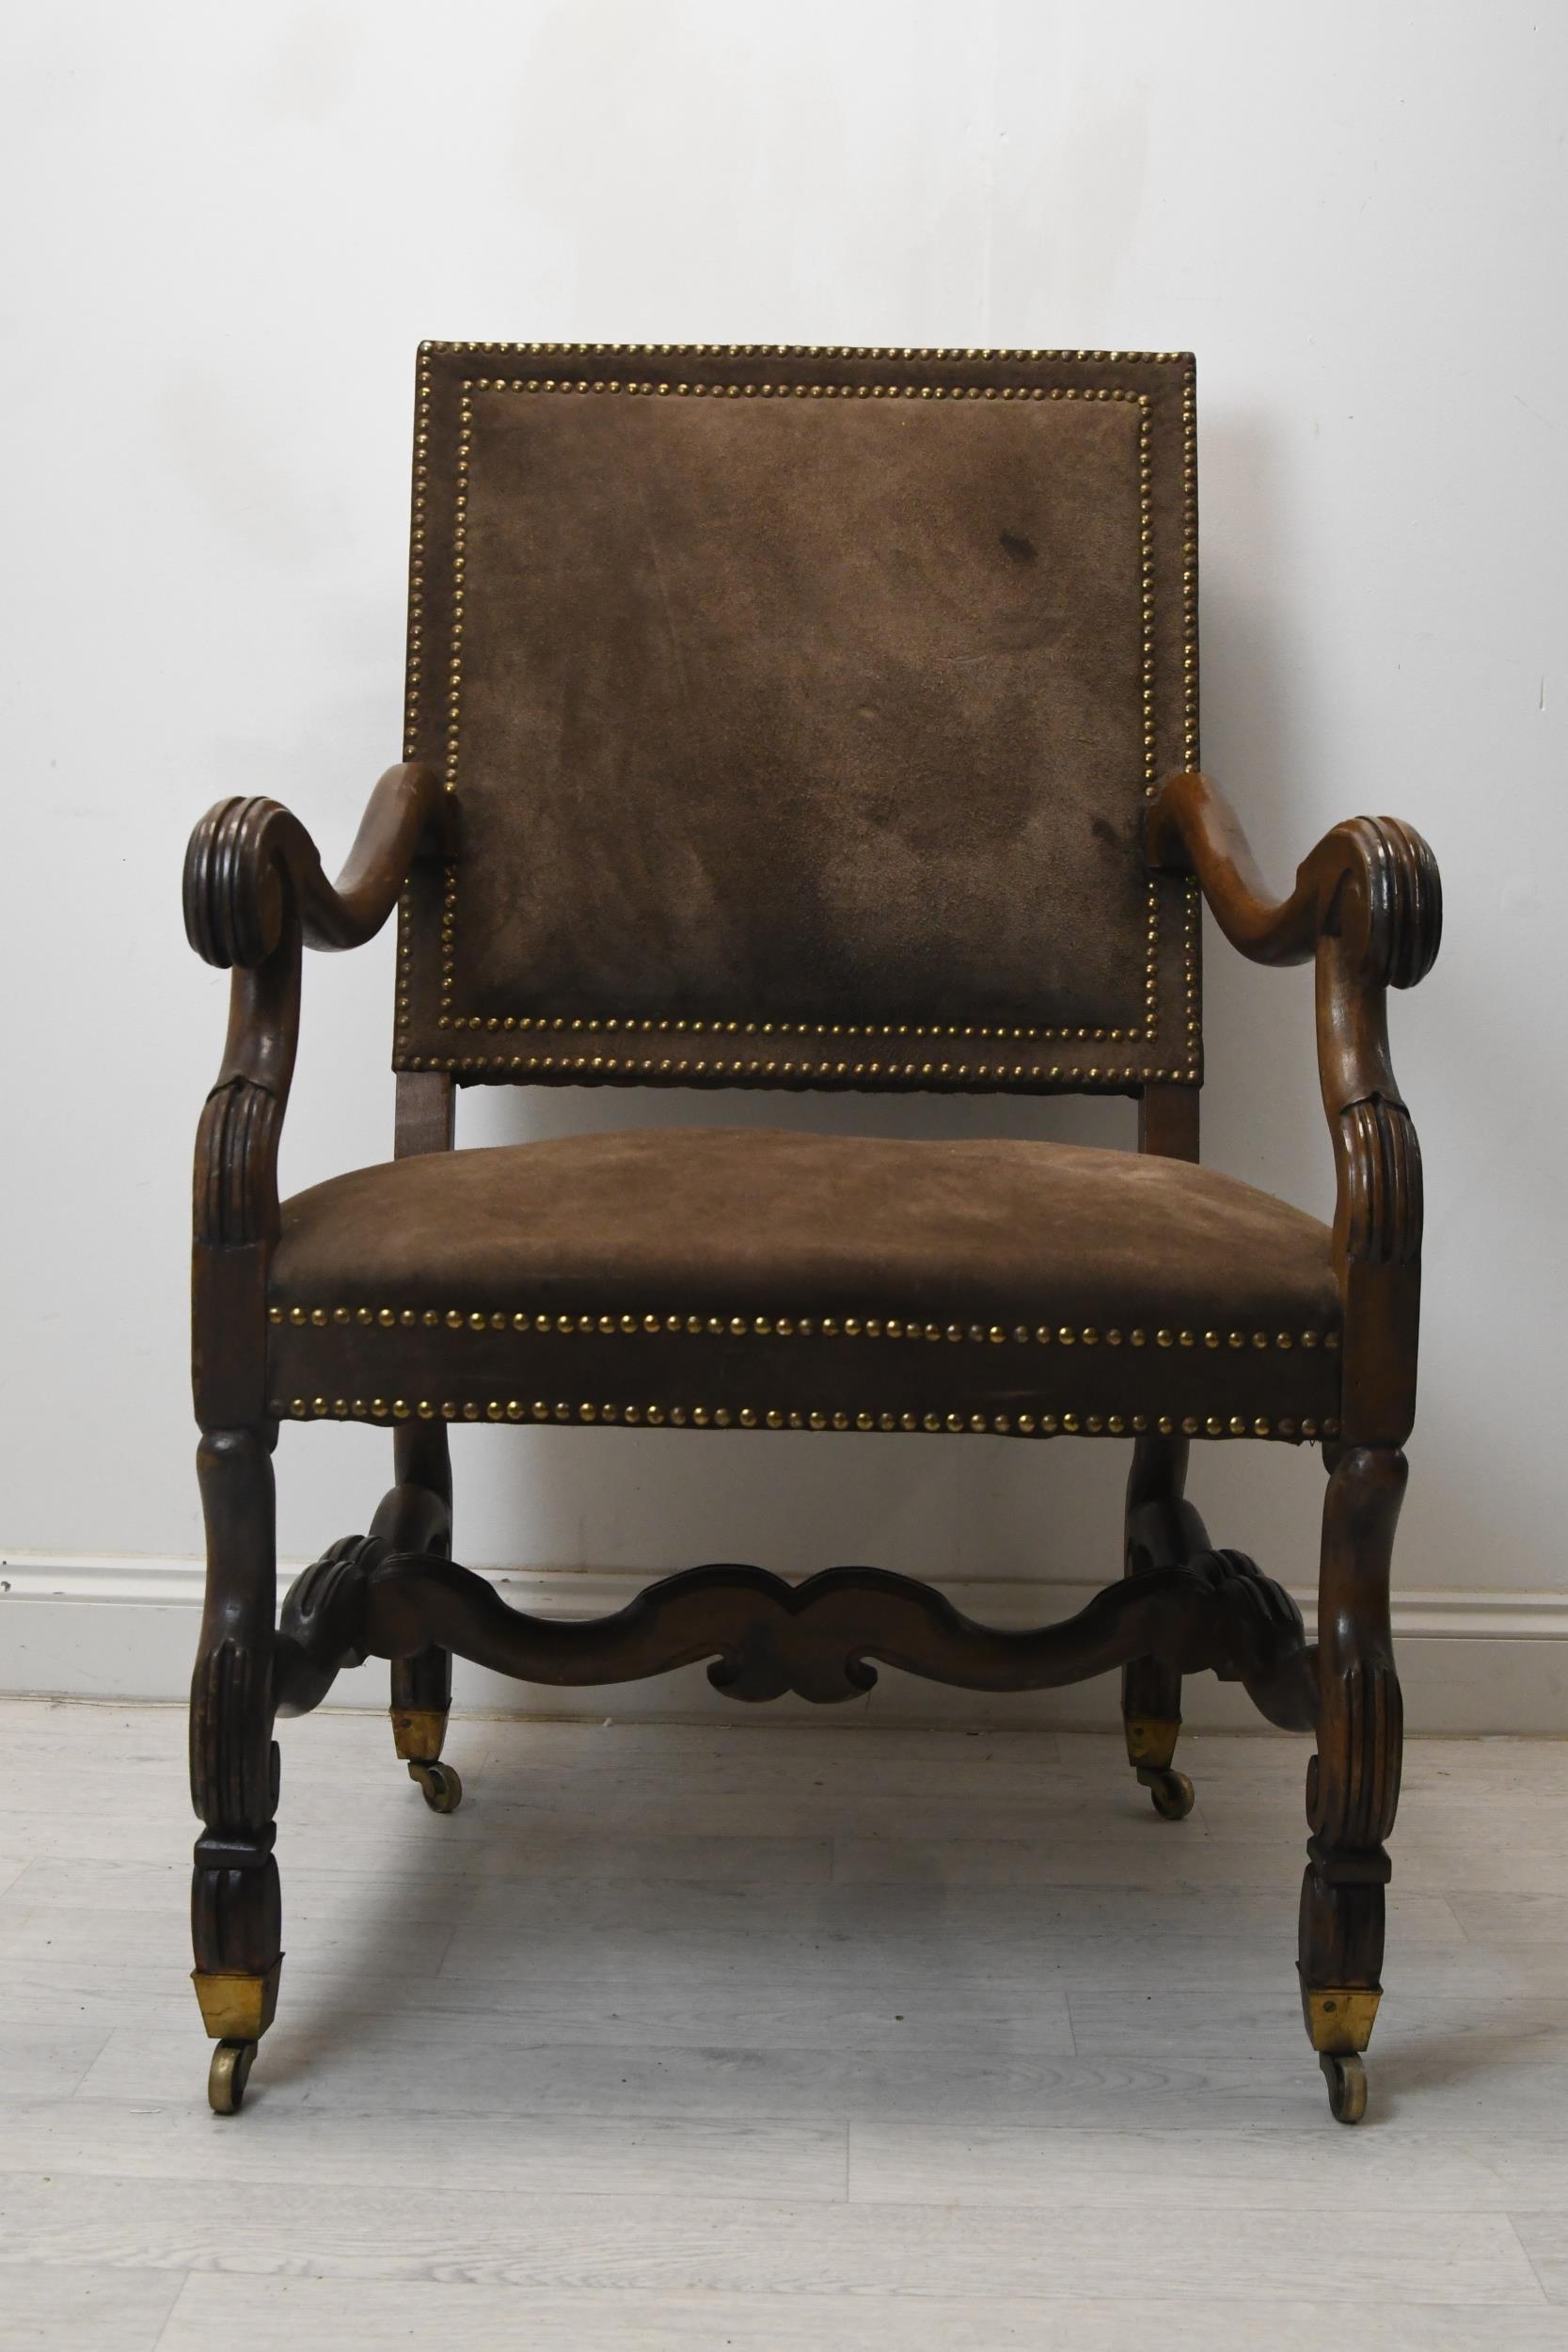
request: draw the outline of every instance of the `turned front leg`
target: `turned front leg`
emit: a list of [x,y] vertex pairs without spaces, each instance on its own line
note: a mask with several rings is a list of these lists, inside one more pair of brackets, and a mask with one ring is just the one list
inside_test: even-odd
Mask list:
[[1391,1871],[1385,1843],[1396,1818],[1402,1742],[1402,1713],[1389,1620],[1389,1570],[1395,1529],[1406,1481],[1406,1460],[1397,1448],[1351,1447],[1334,1462],[1324,1502],[1318,1633],[1319,1690],[1318,1746],[1307,1773],[1308,1858],[1301,1899],[1299,1964],[1305,2023],[1329,2082],[1334,2113],[1342,2121],[1358,2121],[1366,2100],[1360,2054],[1368,2044],[1381,1994],[1386,1884]]
[[206,1602],[191,1695],[190,1756],[193,1803],[204,1827],[195,1848],[192,1893],[194,1982],[208,2033],[218,2044],[209,2083],[213,2105],[225,2113],[238,2106],[256,2044],[273,2019],[281,1961],[279,1884],[274,1851],[278,1753],[272,1740],[276,1589],[274,1484],[268,1431],[248,1428],[207,1432],[197,1456],[209,1550]]

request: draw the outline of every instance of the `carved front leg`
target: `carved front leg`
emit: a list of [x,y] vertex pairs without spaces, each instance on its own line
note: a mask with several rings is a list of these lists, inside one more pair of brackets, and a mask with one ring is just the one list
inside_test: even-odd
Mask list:
[[255,2045],[273,2019],[281,1961],[279,1885],[274,1852],[278,1754],[272,1740],[275,1604],[274,1494],[270,1450],[263,1431],[240,1429],[207,1433],[198,1451],[198,1470],[208,1540],[207,1597],[191,1698],[190,1752],[193,1803],[204,1827],[195,1848],[192,1893],[194,1982],[208,2032],[217,2042],[210,2086],[214,2106],[228,2113],[239,2105]]
[[1386,1885],[1391,1869],[1384,1843],[1393,1825],[1399,1794],[1403,1715],[1389,1624],[1389,1565],[1407,1470],[1402,1454],[1391,1448],[1349,1448],[1335,1464],[1325,1498],[1320,1591],[1318,1747],[1307,1776],[1308,1863],[1302,1888],[1299,1966],[1306,2025],[1329,2082],[1333,2110],[1341,2121],[1358,2121],[1366,2102],[1360,2056],[1369,2042],[1381,1993]]

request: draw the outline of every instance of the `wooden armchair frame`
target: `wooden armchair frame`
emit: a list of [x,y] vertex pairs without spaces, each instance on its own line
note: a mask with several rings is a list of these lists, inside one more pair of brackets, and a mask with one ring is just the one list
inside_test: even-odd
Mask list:
[[[442,1758],[453,1655],[545,1685],[603,1686],[706,1660],[711,1682],[734,1699],[847,1700],[872,1686],[876,1661],[964,1688],[1000,1692],[1058,1687],[1118,1666],[1129,1757],[1162,1816],[1180,1820],[1194,1792],[1175,1765],[1182,1677],[1205,1670],[1240,1681],[1269,1722],[1313,1736],[1298,1959],[1305,2022],[1341,2122],[1364,2112],[1364,2052],[1380,1999],[1387,1851],[1400,1786],[1401,1705],[1388,1621],[1389,1565],[1415,1402],[1421,1241],[1420,1153],[1388,1059],[1386,990],[1418,982],[1436,957],[1441,921],[1438,869],[1421,836],[1391,818],[1356,818],[1327,833],[1277,901],[1263,887],[1234,811],[1195,765],[1162,788],[1150,770],[1137,892],[1185,913],[1186,1011],[1196,1013],[1195,882],[1230,944],[1258,964],[1315,963],[1318,1056],[1338,1184],[1331,1252],[1338,1315],[1312,1363],[1309,1418],[1270,1420],[1181,1409],[1038,1417],[1037,1433],[1120,1436],[1131,1440],[1123,1575],[1071,1620],[1020,1632],[978,1626],[921,1582],[872,1567],[832,1567],[794,1585],[753,1566],[715,1564],[664,1579],[610,1617],[562,1622],[509,1609],[488,1581],[453,1564],[447,1420],[527,1418],[527,1406],[282,1395],[275,1349],[327,1321],[420,1325],[416,1312],[278,1303],[270,1277],[282,1232],[277,1154],[298,1042],[303,947],[350,948],[372,937],[401,900],[396,1159],[451,1152],[455,1084],[515,1077],[677,1083],[857,1084],[843,1062],[717,1062],[709,1041],[678,1063],[433,1052],[406,1024],[420,985],[419,914],[449,906],[467,850],[449,774],[411,759],[382,776],[336,884],[298,819],[266,798],[222,801],[195,830],[184,868],[185,929],[198,954],[232,973],[229,1040],[199,1124],[195,1170],[194,1380],[210,1570],[191,1707],[196,1989],[212,2039],[211,2104],[232,2113],[276,2006],[283,1941],[274,1829],[279,1777],[274,1719],[319,1706],[342,1667],[389,1660],[395,1750],[437,1812],[460,1802],[459,1776]],[[1162,513],[1180,527],[1171,580],[1192,580],[1191,370],[1179,355],[1127,355],[1126,390],[1100,355],[901,355],[913,384],[883,384],[891,354],[770,354],[765,364],[798,394],[992,399],[1005,362],[1002,400],[1138,402],[1146,652]],[[1288,1595],[1239,1552],[1215,1549],[1185,1490],[1191,1440],[1237,1435],[1323,1441],[1326,1471],[1316,1643]],[[395,1478],[364,1534],[336,1542],[277,1605],[272,1455],[283,1418],[369,1418],[392,1428]],[[1095,1043],[1061,1046],[1062,1068],[955,1067],[954,1084],[1047,1090],[1097,1085],[1138,1099],[1140,1152],[1165,1161],[1198,1161],[1196,1019],[1178,1068],[1150,1013],[1147,1062],[1091,1067]],[[685,358],[693,383],[510,381],[493,392],[770,392],[750,353]],[[767,1426],[1037,1433],[1036,1420],[1009,1413],[769,1412]],[[489,379],[469,379],[471,346],[436,346],[449,373],[460,558],[471,420]],[[436,741],[417,709],[425,553],[427,358],[421,355],[409,749]],[[1165,725],[1193,747],[1194,605],[1182,583],[1184,700],[1160,715],[1146,685],[1144,730],[1151,763]],[[724,1407],[619,1410],[621,1421],[754,1427],[759,1416]],[[869,1068],[864,1083],[941,1085],[945,1063]],[[612,1420],[616,1408],[538,1403],[531,1417]],[[1247,1332],[1180,1332],[1182,1346],[1243,1347]],[[1180,502],[1162,509],[1154,458],[1162,447]],[[629,1316],[581,1317],[617,1346]],[[1134,1031],[1040,1031],[1078,1041]]]
[[[1436,864],[1422,837],[1396,820],[1361,818],[1335,827],[1306,860],[1287,898],[1268,897],[1235,812],[1207,776],[1184,773],[1165,788],[1149,814],[1150,866],[1193,870],[1226,938],[1259,964],[1316,963],[1318,1058],[1338,1176],[1334,1249],[1344,1311],[1340,1432],[1328,1443],[1317,1644],[1307,1644],[1294,1604],[1241,1554],[1215,1551],[1184,1489],[1191,1433],[1135,1437],[1125,1516],[1128,1574],[1071,1620],[1031,1632],[988,1630],[915,1581],[873,1569],[831,1569],[796,1587],[752,1567],[703,1567],[666,1580],[610,1619],[553,1622],[509,1609],[486,1581],[450,1563],[451,1478],[444,1422],[394,1421],[395,1480],[365,1536],[337,1544],[295,1583],[277,1619],[272,1455],[279,1426],[266,1398],[266,1264],[278,1231],[277,1145],[298,1044],[302,947],[352,948],[382,928],[418,859],[444,855],[448,803],[432,772],[410,763],[382,776],[336,885],[299,820],[266,799],[220,802],[195,831],[183,878],[187,933],[198,955],[233,974],[226,1054],[199,1123],[195,1183],[194,1364],[211,1575],[190,1719],[193,1800],[205,1827],[194,1851],[195,1984],[216,2049],[211,2090],[220,2112],[238,2107],[256,2046],[274,2013],[281,1959],[273,1719],[320,1705],[339,1670],[373,1655],[391,1661],[396,1749],[438,1811],[459,1801],[458,1775],[441,1762],[453,1652],[517,1677],[567,1686],[637,1678],[707,1658],[715,1686],[742,1700],[795,1690],[818,1702],[856,1695],[875,1681],[872,1658],[938,1680],[997,1691],[1052,1688],[1121,1666],[1130,1759],[1170,1818],[1191,1808],[1191,1785],[1173,1768],[1182,1676],[1209,1668],[1241,1682],[1270,1722],[1314,1735],[1299,1955],[1305,2018],[1340,2120],[1356,2121],[1366,2101],[1362,2059],[1380,1995],[1388,1836],[1398,1800],[1402,1717],[1389,1626],[1388,1574],[1414,1409],[1421,1228],[1420,1150],[1388,1057],[1386,991],[1419,981],[1440,945],[1441,899]],[[398,1155],[452,1147],[453,1088],[444,1073],[402,1073],[398,1080]],[[1154,1085],[1140,1096],[1140,1148],[1196,1157],[1196,1092]]]

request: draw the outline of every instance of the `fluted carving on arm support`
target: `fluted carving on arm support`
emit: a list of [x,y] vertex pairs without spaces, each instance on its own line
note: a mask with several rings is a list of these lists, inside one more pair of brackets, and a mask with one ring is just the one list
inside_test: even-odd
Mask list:
[[237,1372],[238,1349],[225,1341],[225,1327],[244,1323],[264,1282],[264,1259],[278,1232],[277,1149],[297,1049],[303,946],[346,949],[372,937],[392,911],[415,857],[427,846],[441,850],[447,799],[430,770],[404,764],[387,771],[372,793],[348,861],[335,883],[327,880],[309,833],[288,810],[267,798],[233,798],[219,803],[197,824],[188,848],[182,882],[186,935],[203,960],[231,973],[229,1027],[223,1061],[199,1120],[194,1175],[194,1232],[198,1256],[196,1357],[198,1406],[209,1425],[253,1418],[261,1364]]
[[[1346,1388],[1388,1425],[1374,1434],[1396,1440],[1406,1435],[1413,1407],[1415,1342],[1422,1220],[1421,1159],[1416,1130],[1392,1072],[1386,1018],[1386,990],[1412,987],[1433,967],[1442,937],[1441,888],[1436,860],[1421,835],[1396,818],[1361,817],[1335,826],[1300,865],[1292,891],[1277,900],[1267,891],[1235,811],[1208,778],[1194,771],[1169,783],[1151,811],[1148,842],[1149,865],[1194,871],[1222,932],[1249,960],[1275,966],[1315,961],[1319,1076],[1338,1171],[1335,1247],[1346,1312]],[[1380,1291],[1378,1311],[1386,1327],[1370,1351],[1365,1312],[1354,1331],[1358,1269],[1401,1279]]]
[[1319,1059],[1323,1100],[1334,1137],[1338,1184],[1336,1243],[1345,1259],[1371,1266],[1415,1266],[1419,1261],[1423,1219],[1421,1156],[1416,1130],[1392,1072],[1386,1027],[1386,988],[1413,986],[1432,968],[1441,939],[1441,888],[1435,861],[1423,837],[1395,819],[1361,818],[1335,829],[1301,871],[1317,868],[1321,914],[1316,953]]
[[1423,1195],[1420,1150],[1410,1113],[1402,1104],[1378,1097],[1355,1101],[1339,1112],[1337,1154],[1342,1161],[1345,1254],[1351,1259],[1370,1264],[1409,1264],[1418,1261],[1423,1225]]
[[269,1238],[269,1202],[277,1202],[276,1168],[283,1106],[277,1096],[255,1081],[236,1074],[214,1087],[203,1106],[197,1143],[195,1178],[194,1230],[198,1242],[218,1248],[244,1246]]

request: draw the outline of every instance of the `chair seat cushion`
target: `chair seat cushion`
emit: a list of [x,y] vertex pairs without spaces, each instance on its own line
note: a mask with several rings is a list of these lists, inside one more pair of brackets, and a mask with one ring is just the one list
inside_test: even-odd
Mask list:
[[270,1381],[275,1411],[298,1417],[537,1420],[694,1426],[1116,1434],[1150,1430],[1296,1438],[1334,1434],[1338,1405],[1338,1305],[1326,1227],[1296,1209],[1213,1170],[1159,1157],[1022,1140],[892,1140],[748,1130],[660,1130],[591,1136],[420,1156],[351,1171],[288,1200],[271,1273]]

